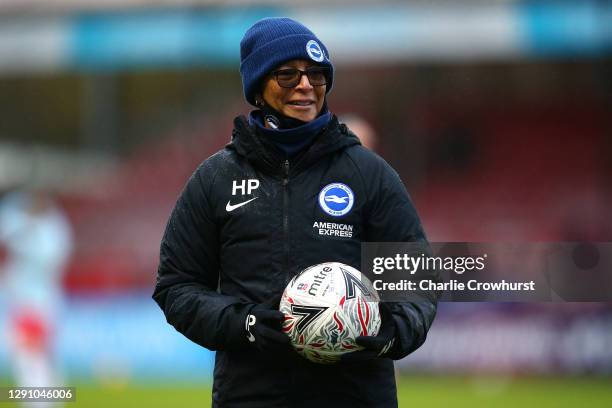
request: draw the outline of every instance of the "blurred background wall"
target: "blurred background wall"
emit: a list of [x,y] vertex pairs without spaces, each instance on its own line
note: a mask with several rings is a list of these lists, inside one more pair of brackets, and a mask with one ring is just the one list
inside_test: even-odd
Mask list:
[[[431,241],[482,241],[487,242],[612,240],[612,1],[374,1],[312,0],[299,8],[291,1],[91,0],[4,0],[0,4],[0,189],[4,194],[27,185],[53,192],[69,219],[74,233],[74,250],[62,283],[67,293],[58,327],[57,353],[69,378],[208,380],[211,374],[211,354],[176,334],[150,299],[155,279],[159,243],[169,212],[186,179],[199,163],[230,140],[232,118],[251,109],[243,100],[239,71],[239,41],[250,24],[265,16],[289,16],[304,23],[326,42],[337,71],[328,105],[341,117],[359,117],[367,121],[377,136],[376,150],[396,168],[411,193]],[[612,310],[608,304],[519,304],[443,304],[425,347],[401,362],[402,372],[461,373],[610,374],[612,370]],[[8,331],[0,336],[0,377],[10,377],[7,352]],[[0,307],[0,323],[7,318]]]

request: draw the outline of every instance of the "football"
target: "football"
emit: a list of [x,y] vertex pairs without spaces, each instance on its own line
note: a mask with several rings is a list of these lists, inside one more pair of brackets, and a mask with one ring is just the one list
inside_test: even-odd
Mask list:
[[297,274],[288,284],[282,296],[279,309],[285,316],[282,330],[288,335],[295,350],[301,355],[312,362],[330,364],[339,361],[342,355],[363,349],[355,341],[356,337],[364,335],[371,336],[377,335],[380,328],[379,297],[368,278],[352,267],[338,262],[329,262],[312,266]]

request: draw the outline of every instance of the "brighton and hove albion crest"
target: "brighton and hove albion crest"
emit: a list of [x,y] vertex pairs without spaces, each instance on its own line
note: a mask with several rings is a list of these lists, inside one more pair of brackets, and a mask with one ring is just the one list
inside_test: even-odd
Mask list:
[[317,62],[322,62],[324,59],[325,55],[321,47],[316,41],[312,40],[311,40],[307,42],[306,49],[308,55],[309,55],[311,59]]
[[346,185],[342,183],[331,183],[326,186],[320,191],[318,199],[321,209],[328,214],[335,217],[343,216],[350,212],[354,203],[354,195],[352,190]]

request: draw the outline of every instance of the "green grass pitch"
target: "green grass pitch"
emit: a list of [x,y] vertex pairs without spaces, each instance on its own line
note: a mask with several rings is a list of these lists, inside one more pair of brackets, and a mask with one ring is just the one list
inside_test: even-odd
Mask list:
[[[511,378],[495,376],[489,377],[475,377],[403,376],[398,381],[399,407],[451,407],[455,408],[470,407],[508,407],[517,408],[530,407],[545,408],[584,407],[595,408],[612,407],[612,378],[525,377]],[[119,408],[128,407],[165,408],[169,406],[188,407],[204,407],[209,406],[211,395],[210,385],[170,386],[161,384],[151,385],[138,385],[134,384],[106,386],[90,384],[77,385],[77,402],[67,403],[63,407],[82,407],[93,408],[104,407]],[[0,403],[0,408],[18,407],[11,403]]]

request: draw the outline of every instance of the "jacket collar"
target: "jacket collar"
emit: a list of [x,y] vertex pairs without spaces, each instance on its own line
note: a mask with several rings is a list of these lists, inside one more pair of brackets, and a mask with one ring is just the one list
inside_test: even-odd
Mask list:
[[[234,119],[234,129],[232,133],[232,141],[227,147],[234,150],[240,155],[244,157],[256,167],[271,174],[283,174],[286,157],[273,143],[257,136],[254,126],[249,124],[248,119],[241,115]],[[347,129],[345,125],[339,123],[336,116],[332,115],[331,121],[320,132],[311,145],[304,151],[289,160],[292,175],[308,167],[321,158],[344,148],[360,143],[357,137]]]

